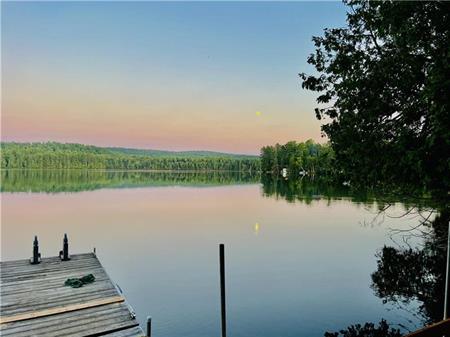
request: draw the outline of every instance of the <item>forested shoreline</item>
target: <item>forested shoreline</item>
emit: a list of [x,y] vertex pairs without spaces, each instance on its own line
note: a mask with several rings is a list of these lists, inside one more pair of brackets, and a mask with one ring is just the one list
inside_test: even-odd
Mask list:
[[291,141],[283,145],[264,146],[261,150],[261,156],[256,156],[197,151],[193,152],[175,152],[152,150],[101,147],[78,144],[66,144],[53,142],[39,143],[1,143],[1,169],[72,169],[127,170],[190,171],[225,171],[259,173],[259,172],[280,175],[285,168],[290,178],[300,177],[302,175],[326,177],[331,177],[335,172],[333,166],[334,154],[329,144],[319,144],[309,140],[305,142]]
[[266,146],[261,149],[261,171],[264,173],[269,173],[274,175],[278,175],[282,174],[293,178],[301,176],[319,177],[332,177],[337,173],[333,164],[334,160],[334,152],[329,144],[320,144],[308,139],[306,142],[300,142],[290,141],[283,145],[279,144],[272,146]]
[[78,144],[65,144],[52,142],[44,143],[1,143],[1,169],[90,169],[143,170],[215,171],[260,172],[260,159],[256,156],[237,155],[206,152],[189,153],[154,151],[154,153],[130,153],[130,149],[107,148]]

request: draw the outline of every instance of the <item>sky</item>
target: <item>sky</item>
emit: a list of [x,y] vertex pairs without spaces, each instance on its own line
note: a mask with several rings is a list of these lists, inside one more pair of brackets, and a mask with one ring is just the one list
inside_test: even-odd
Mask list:
[[316,94],[302,90],[298,72],[312,73],[313,69],[305,60],[315,50],[310,37],[321,34],[325,27],[339,27],[345,24],[345,6],[340,2],[45,2],[2,2],[2,96],[1,141],[56,141],[99,145],[174,150],[206,150],[252,154],[258,154],[262,146],[294,140],[301,142],[310,138],[324,143],[314,112]]

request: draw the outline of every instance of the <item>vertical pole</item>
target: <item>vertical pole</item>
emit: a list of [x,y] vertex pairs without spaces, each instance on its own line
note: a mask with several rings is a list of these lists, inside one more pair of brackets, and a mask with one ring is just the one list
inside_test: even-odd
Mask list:
[[62,261],[66,261],[70,260],[69,251],[69,247],[67,234],[65,232],[63,240],[63,249],[60,253],[60,257]]
[[445,288],[444,309],[444,315],[443,319],[445,320],[449,317],[450,309],[450,301],[449,297],[450,293],[450,279],[449,281],[450,273],[450,224],[450,220],[449,222],[448,241],[447,249],[447,253],[446,274]]
[[33,256],[30,261],[32,265],[33,264],[37,264],[40,263],[39,242],[38,244],[38,241],[37,236],[34,237],[33,246]]
[[68,259],[68,240],[66,232],[64,235],[63,244],[63,259],[66,260]]
[[224,244],[220,244],[219,246],[220,278],[221,300],[221,321],[222,333],[222,337],[226,337],[226,312],[225,291],[225,263]]
[[151,337],[152,320],[151,316],[147,316],[147,326],[146,337]]

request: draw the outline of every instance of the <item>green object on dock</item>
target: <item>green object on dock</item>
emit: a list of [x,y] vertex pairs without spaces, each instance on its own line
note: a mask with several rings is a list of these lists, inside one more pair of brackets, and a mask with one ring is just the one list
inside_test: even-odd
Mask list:
[[[72,255],[70,261],[61,261],[60,256],[44,257],[39,265],[30,264],[29,259],[25,259],[13,261],[0,261],[0,272],[1,276],[0,285],[1,290],[0,313],[0,336],[7,337],[46,336],[50,337],[69,336],[86,336],[145,337],[144,333],[125,301],[94,253]],[[95,275],[95,282],[79,288],[73,288],[66,286],[64,281],[70,278],[80,278],[85,275],[84,281],[94,280],[89,274]],[[55,291],[49,297],[49,286]]]
[[69,286],[73,288],[79,288],[86,284],[87,284],[91,283],[95,281],[95,277],[93,274],[89,274],[79,278],[69,278],[64,282],[65,286]]

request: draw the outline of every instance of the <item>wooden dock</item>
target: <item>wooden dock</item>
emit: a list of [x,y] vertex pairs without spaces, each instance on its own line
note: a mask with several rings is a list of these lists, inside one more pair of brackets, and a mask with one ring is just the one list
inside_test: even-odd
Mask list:
[[450,337],[450,319],[446,319],[441,321],[424,327],[414,332],[408,334],[403,337]]
[[[107,274],[94,253],[73,255],[69,261],[61,261],[60,257],[43,258],[40,264],[30,264],[30,260],[22,260],[1,262],[1,280],[0,335],[4,337],[11,336],[19,337],[32,336],[73,336],[80,337],[85,336],[132,337],[145,336],[136,319],[130,307],[126,304],[125,300]],[[78,278],[92,273],[96,277],[94,282],[78,288],[63,285],[68,278]]]

